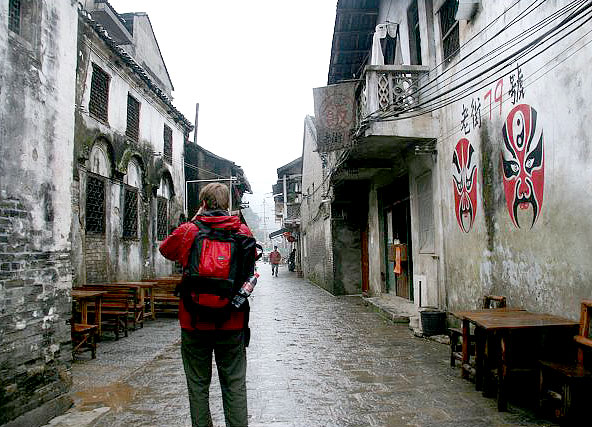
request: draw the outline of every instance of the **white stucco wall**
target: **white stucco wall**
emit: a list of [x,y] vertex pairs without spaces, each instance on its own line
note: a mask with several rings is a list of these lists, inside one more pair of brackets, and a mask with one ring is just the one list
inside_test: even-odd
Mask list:
[[133,31],[133,45],[127,45],[123,46],[136,60],[142,66],[149,69],[149,72],[158,79],[157,84],[171,98],[173,87],[160,51],[148,15],[142,12],[138,12],[134,14]]
[[[109,223],[105,233],[106,261],[108,265],[108,275],[119,280],[135,280],[155,274],[168,275],[173,271],[173,264],[159,255],[157,236],[157,205],[154,191],[158,194],[163,172],[170,174],[172,180],[168,195],[170,200],[168,216],[171,227],[177,225],[184,203],[184,128],[167,113],[168,108],[144,83],[140,83],[131,70],[115,63],[113,55],[99,39],[92,35],[92,30],[80,46],[79,73],[79,114],[80,120],[79,138],[89,138],[89,134],[102,135],[113,150],[116,174],[115,179],[108,182],[109,193],[106,217]],[[126,174],[130,158],[136,159],[142,172],[142,182],[138,189],[138,238],[123,238],[123,196],[122,185],[130,179]],[[93,63],[99,67],[110,76],[109,89],[108,120],[104,123],[88,114]],[[139,137],[137,142],[129,140],[125,135],[127,124],[127,105],[128,93],[140,103]],[[164,161],[164,125],[172,129],[172,162]],[[82,237],[77,239],[77,255],[78,275],[83,281],[84,247],[88,246]],[[80,210],[84,216],[85,186],[81,178],[78,189],[81,193]],[[73,223],[76,234],[84,233],[79,224]],[[78,140],[79,147],[88,142]],[[85,174],[83,167],[79,174]]]
[[[302,270],[305,278],[314,282],[331,291],[333,286],[333,257],[331,231],[331,217],[329,197],[324,197],[328,186],[325,177],[321,155],[316,151],[316,133],[312,117],[307,117],[304,122],[302,162],[302,201],[300,209],[301,216],[302,252]],[[328,162],[332,156],[328,155]]]
[[[592,154],[589,148],[592,135],[587,124],[592,110],[592,81],[585,77],[592,57],[592,50],[589,45],[568,58],[577,49],[583,47],[584,39],[571,45],[587,31],[585,26],[530,62],[519,60],[521,72],[524,78],[524,97],[515,102],[531,105],[538,113],[537,127],[542,127],[544,138],[544,196],[539,218],[531,229],[532,208],[518,210],[520,229],[512,223],[506,204],[501,171],[502,127],[514,104],[509,93],[511,75],[517,78],[516,63],[506,70],[510,75],[504,76],[504,72],[493,73],[480,89],[442,110],[441,123],[441,137],[438,142],[442,208],[442,232],[445,237],[448,304],[451,308],[475,306],[478,297],[488,293],[504,294],[511,305],[579,318],[579,300],[590,297],[592,273],[590,235],[592,220],[586,213],[590,211],[592,203],[586,195],[592,183],[592,170],[588,167]],[[452,154],[457,141],[465,136],[476,150],[479,161],[477,212],[474,226],[469,233],[462,232],[456,222],[451,170]],[[466,62],[459,62],[459,58],[479,45],[529,6],[521,3],[508,11],[511,1],[483,2],[482,10],[470,21],[460,21],[461,44],[468,40],[501,15],[499,22],[473,40],[451,64],[450,74],[466,69]],[[530,27],[558,10],[559,2],[546,2],[476,54],[480,55],[507,41],[513,41]],[[481,126],[470,126],[469,132],[459,129],[463,105],[470,107],[473,100],[481,101]],[[491,99],[500,80],[503,87],[503,103]],[[496,61],[526,43],[522,42],[508,52],[495,56]],[[437,63],[441,58],[441,49],[437,49]]]

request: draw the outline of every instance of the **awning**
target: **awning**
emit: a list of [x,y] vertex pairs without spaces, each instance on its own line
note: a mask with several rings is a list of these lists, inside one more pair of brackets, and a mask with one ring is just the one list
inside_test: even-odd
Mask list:
[[278,236],[283,234],[284,233],[288,231],[288,229],[286,228],[280,228],[282,229],[273,232],[269,234],[269,237],[270,239]]

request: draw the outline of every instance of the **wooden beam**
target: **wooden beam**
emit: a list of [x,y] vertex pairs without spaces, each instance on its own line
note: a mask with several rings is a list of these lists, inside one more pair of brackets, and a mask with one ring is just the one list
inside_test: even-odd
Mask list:
[[377,16],[378,14],[378,10],[368,9],[345,8],[344,8],[340,8],[337,10],[337,14],[351,14],[366,15],[370,15]]

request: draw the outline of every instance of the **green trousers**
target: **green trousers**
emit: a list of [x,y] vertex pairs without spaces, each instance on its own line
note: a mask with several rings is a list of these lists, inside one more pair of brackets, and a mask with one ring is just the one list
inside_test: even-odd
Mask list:
[[227,427],[242,427],[248,425],[246,381],[246,353],[244,331],[190,331],[182,330],[182,340],[181,351],[188,389],[192,426],[212,426],[212,422],[209,405],[209,393],[212,371],[212,351],[214,354],[222,392],[225,419]]

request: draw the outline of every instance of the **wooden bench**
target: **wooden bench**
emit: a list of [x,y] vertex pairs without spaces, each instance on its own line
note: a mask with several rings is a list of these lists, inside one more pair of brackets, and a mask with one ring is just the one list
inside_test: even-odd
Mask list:
[[171,276],[169,277],[164,277],[152,279],[144,279],[143,281],[157,282],[152,290],[154,296],[155,312],[161,314],[165,313],[170,314],[177,314],[178,312],[179,298],[174,293],[176,286],[181,282],[181,276]]
[[[102,308],[101,327],[103,331],[108,330],[114,332],[117,341],[121,333],[127,338],[129,328],[128,321],[131,317],[133,323],[134,329],[137,327],[137,319],[136,312],[139,306],[136,289],[124,287],[113,287],[108,285],[94,284],[84,285],[83,289],[96,290],[100,290],[105,292],[102,297]],[[140,321],[143,322],[143,315]]]
[[[585,357],[592,352],[592,336],[591,332],[592,312],[592,300],[584,300],[581,304],[581,311],[579,335],[574,336],[574,342],[577,348],[577,357],[575,361],[571,360],[559,361],[539,360],[539,407],[541,411],[550,407],[554,410],[553,415],[564,423],[578,420],[580,415],[584,416],[584,411],[589,411],[590,397],[592,393],[592,371],[585,364]],[[590,420],[589,412],[586,412],[588,420]]]
[[[450,338],[450,367],[456,367],[456,361],[458,361],[462,364],[462,329],[452,327],[448,329],[448,334]],[[482,298],[481,304],[481,308],[485,309],[498,308],[506,308],[506,296],[501,296],[487,295]],[[469,373],[473,375],[475,374],[474,361],[474,357],[469,364],[465,366],[460,366],[463,368],[463,372]],[[475,335],[470,335],[468,344],[470,354],[475,355]]]

